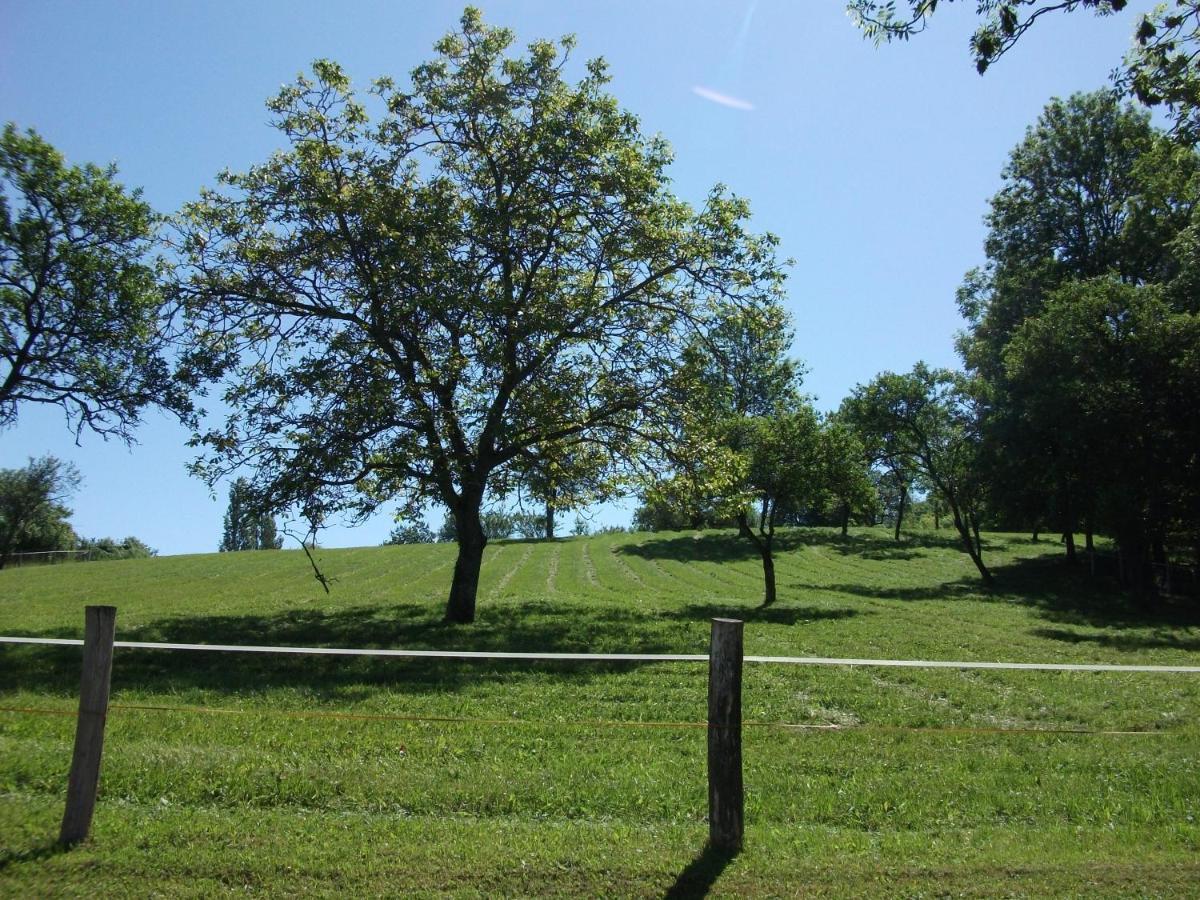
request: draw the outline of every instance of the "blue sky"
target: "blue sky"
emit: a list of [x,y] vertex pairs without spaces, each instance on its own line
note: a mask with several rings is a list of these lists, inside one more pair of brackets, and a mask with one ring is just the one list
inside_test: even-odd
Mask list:
[[[793,259],[787,299],[797,333],[793,351],[810,369],[806,382],[821,408],[833,408],[852,387],[885,369],[904,370],[918,360],[954,366],[955,290],[967,269],[982,262],[983,216],[1008,153],[1050,97],[1101,87],[1128,45],[1141,2],[1108,20],[1080,14],[1045,20],[983,78],[976,76],[967,52],[974,3],[943,4],[929,32],[909,43],[876,48],[857,33],[839,0],[609,0],[605,2],[496,1],[480,3],[487,21],[516,29],[518,43],[575,33],[577,62],[600,55],[610,63],[612,94],[675,147],[672,175],[678,195],[699,203],[713,183],[723,182],[752,202],[756,227],[780,235],[783,255]],[[343,2],[77,2],[0,0],[0,119],[35,128],[73,162],[117,163],[123,183],[140,187],[155,209],[173,213],[225,168],[244,169],[280,146],[263,102],[317,57],[337,59],[359,86],[384,73],[402,79],[458,21],[461,3]],[[47,452],[75,462],[85,480],[73,503],[75,529],[84,536],[138,536],[164,554],[212,551],[219,541],[226,498],[186,475],[188,433],[151,411],[132,449],[85,434],[77,447],[57,410],[26,407],[16,427],[0,434],[0,467],[14,467]],[[379,544],[393,523],[383,516],[355,529],[331,528],[320,539],[326,547]],[[599,511],[594,523],[628,523],[629,511],[616,506]],[[742,109],[714,101],[734,97]]]

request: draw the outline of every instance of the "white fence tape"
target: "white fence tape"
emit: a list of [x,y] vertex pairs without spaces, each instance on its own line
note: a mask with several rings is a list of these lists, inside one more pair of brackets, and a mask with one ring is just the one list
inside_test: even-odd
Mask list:
[[[118,641],[113,642],[115,647],[133,649],[388,657],[464,659],[509,659],[538,661],[645,662],[708,662],[708,654],[547,653],[498,651],[461,651],[234,645]],[[1200,674],[1200,666],[1141,665],[921,660],[771,656],[746,655],[744,662],[800,665],[1009,670],[1104,672],[1144,672]],[[81,646],[81,639],[17,637],[0,636],[0,643]]]

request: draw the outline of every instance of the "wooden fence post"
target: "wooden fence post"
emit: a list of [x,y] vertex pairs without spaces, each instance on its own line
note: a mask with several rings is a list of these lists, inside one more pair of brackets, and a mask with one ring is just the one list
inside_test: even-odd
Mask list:
[[68,846],[78,843],[88,836],[97,794],[109,697],[115,626],[116,608],[111,606],[86,606],[85,611],[85,629],[79,711],[73,757],[69,778],[65,811],[58,843]]
[[744,831],[744,800],[741,743],[741,689],[743,654],[743,621],[715,617],[712,621],[710,652],[708,710],[708,766],[710,845],[715,849],[736,852],[742,850]]

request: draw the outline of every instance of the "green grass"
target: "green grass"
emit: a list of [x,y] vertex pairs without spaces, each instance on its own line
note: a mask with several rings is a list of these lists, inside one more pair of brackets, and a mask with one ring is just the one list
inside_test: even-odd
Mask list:
[[[272,656],[118,650],[98,815],[89,844],[63,854],[53,849],[75,721],[69,715],[0,711],[0,895],[206,895],[230,893],[691,896],[710,888],[716,894],[847,896],[1200,896],[1200,676],[803,667],[747,665],[744,693],[748,849],[732,861],[705,852],[704,664],[612,664]],[[780,603],[762,611],[759,562],[732,533],[629,535],[488,546],[475,625],[450,627],[440,621],[454,550],[441,546],[320,551],[334,593],[325,596],[297,552],[256,552],[0,571],[0,635],[79,636],[86,603],[117,605],[119,637],[131,640],[417,648],[704,653],[713,615],[745,618],[747,654],[1200,665],[1200,614],[1182,606],[1139,613],[1107,584],[1061,566],[1059,546],[1004,534],[985,537],[999,585],[981,592],[969,562],[944,535],[924,534],[895,545],[881,530],[864,529],[845,541],[826,531],[788,531],[778,563]],[[78,648],[4,646],[0,648],[0,707],[73,711],[78,687]],[[846,726],[838,731],[788,729],[779,724]],[[1053,729],[1140,732],[1070,734]]]

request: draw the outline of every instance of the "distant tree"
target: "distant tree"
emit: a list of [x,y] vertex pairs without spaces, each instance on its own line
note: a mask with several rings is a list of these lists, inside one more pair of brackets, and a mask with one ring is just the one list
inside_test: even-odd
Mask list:
[[918,363],[909,374],[882,373],[866,385],[857,386],[841,407],[841,415],[861,433],[881,442],[886,434],[893,454],[946,502],[964,550],[976,566],[985,584],[991,584],[993,579],[982,558],[980,531],[984,478],[979,459],[980,435],[978,404],[972,383],[960,374]]
[[8,563],[14,553],[73,549],[77,537],[66,520],[72,512],[63,504],[79,486],[81,478],[74,466],[49,455],[36,459],[31,458],[27,466],[21,469],[0,469],[0,570]]
[[128,192],[115,181],[116,167],[68,166],[59,153],[33,131],[22,133],[10,122],[0,138],[0,429],[16,422],[21,405],[33,403],[61,406],[77,438],[85,428],[104,436],[115,435],[128,442],[145,406],[158,406],[187,419],[192,408],[184,384],[174,379],[164,356],[168,344],[167,321],[156,265],[147,261],[159,220],[136,191]]
[[[1134,45],[1125,58],[1123,66],[1113,71],[1115,88],[1149,106],[1165,105],[1181,141],[1193,145],[1200,136],[1200,0],[1178,0],[1160,4],[1139,19],[1133,37]],[[969,44],[977,71],[982,74],[1021,39],[1037,20],[1051,13],[1085,9],[1103,17],[1124,10],[1128,0],[975,0],[976,12],[981,21]],[[847,8],[866,36],[880,42],[907,40],[923,31],[939,5],[937,0],[908,0],[909,14],[897,14],[895,0],[849,0]]]
[[435,542],[435,535],[423,520],[401,522],[394,527],[383,545],[400,545],[425,544]]
[[[614,455],[605,447],[591,443],[584,437],[549,445],[529,448],[516,459],[509,475],[514,492],[542,505],[545,513],[537,518],[541,526],[540,534],[526,534],[522,536],[554,538],[557,514],[610,499],[617,490],[622,480],[616,470]],[[502,479],[497,479],[499,492],[508,493]],[[529,525],[534,520],[526,518],[520,524]]]
[[836,508],[842,536],[847,536],[850,519],[853,512],[869,510],[875,505],[875,489],[870,477],[867,453],[854,429],[835,417],[831,417],[821,424],[818,440],[818,451],[820,462],[820,486]]
[[749,313],[725,307],[713,327],[689,347],[672,383],[675,411],[668,477],[656,479],[645,493],[646,507],[680,511],[696,524],[733,521],[763,559],[765,606],[776,600],[773,550],[776,529],[785,511],[812,504],[819,495],[818,417],[800,390],[802,367],[787,356],[792,336],[785,311],[776,305]]
[[653,491],[643,496],[633,515],[633,530],[653,532],[682,530],[691,527],[699,527],[695,520],[689,517],[686,511],[673,506],[670,498],[655,495]]
[[742,500],[736,514],[739,533],[753,544],[761,558],[764,575],[764,607],[774,603],[777,596],[773,551],[777,524],[781,510],[814,505],[821,497],[823,458],[818,417],[810,405],[806,403],[794,409],[769,417],[755,417],[733,424],[729,444],[738,455],[740,464],[734,470],[741,476],[732,483],[737,490],[730,495],[730,501]]
[[209,454],[199,470],[213,481],[242,464],[255,467],[256,493],[316,524],[341,511],[364,517],[390,501],[442,503],[454,516],[458,555],[445,611],[449,622],[473,622],[486,533],[481,514],[485,496],[526,451],[584,437],[613,456],[636,455],[643,423],[661,412],[664,387],[690,337],[706,328],[718,303],[753,309],[777,300],[784,277],[775,256],[776,238],[747,232],[748,204],[716,188],[698,211],[677,198],[666,175],[671,151],[603,91],[608,78],[603,62],[591,61],[576,85],[563,78],[572,42],[534,42],[524,57],[509,56],[512,32],[486,26],[477,10],[466,10],[459,29],[436,44],[437,58],[413,70],[411,91],[381,78],[373,88],[380,121],[374,123],[339,66],[324,60],[268,104],[289,145],[247,173],[224,175],[225,192],[209,192],[184,212],[184,248],[192,273],[186,288],[198,360],[227,381],[228,425],[199,437]]
[[231,485],[227,512],[224,518],[224,529],[219,548],[221,552],[248,550],[281,549],[282,537],[278,535],[274,517],[258,504],[247,480],[240,477]]
[[[480,518],[481,526],[487,540],[504,539],[511,537],[516,530],[517,524],[516,518],[513,514],[497,509],[490,509],[482,512]],[[437,542],[457,542],[457,535],[458,519],[448,511],[437,533]]]

